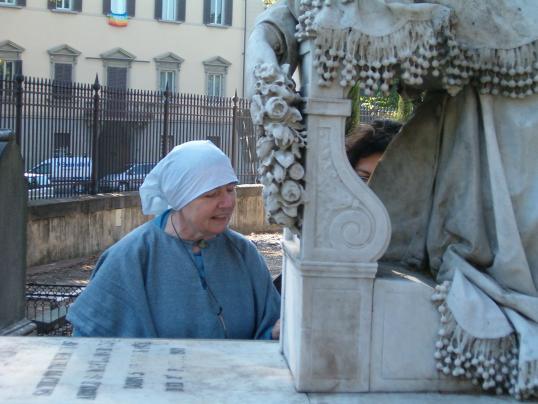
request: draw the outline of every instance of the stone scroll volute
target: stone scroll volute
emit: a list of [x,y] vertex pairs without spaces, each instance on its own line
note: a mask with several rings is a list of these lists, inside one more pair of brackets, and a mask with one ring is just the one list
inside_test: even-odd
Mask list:
[[372,191],[360,179],[349,164],[344,149],[344,132],[345,118],[349,113],[351,101],[343,99],[309,97],[307,101],[305,112],[307,116],[308,138],[306,161],[305,207],[303,221],[302,246],[303,260],[338,264],[343,265],[376,262],[386,249],[390,238],[390,220],[382,203]]

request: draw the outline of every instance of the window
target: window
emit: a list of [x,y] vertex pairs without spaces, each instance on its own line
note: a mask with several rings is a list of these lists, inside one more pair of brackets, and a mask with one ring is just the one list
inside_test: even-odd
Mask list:
[[53,82],[52,90],[54,98],[66,98],[71,97],[73,89],[72,83],[74,82],[74,68],[77,62],[77,58],[82,53],[67,44],[64,44],[59,46],[52,48],[47,51],[50,57],[51,71],[51,78]]
[[209,22],[213,24],[216,24],[223,25],[224,21],[224,13],[225,5],[223,0],[213,0],[211,1],[210,10],[210,18]]
[[56,132],[54,135],[54,157],[65,157],[70,156],[70,143],[71,138],[70,133]]
[[0,59],[0,80],[13,80],[15,75],[15,61],[4,60]]
[[206,92],[208,96],[214,96],[221,97],[226,95],[226,79],[228,68],[231,64],[230,62],[221,57],[215,57],[203,62],[206,78]]
[[164,71],[160,71],[160,85],[159,89],[162,91],[166,91],[167,86],[169,91],[175,91],[176,86],[175,81],[175,76],[176,72],[174,71],[170,71],[162,70]]
[[135,17],[136,1],[134,0],[103,0],[103,14],[109,15],[113,12],[117,14],[125,13],[126,12],[129,17]]
[[175,22],[180,21],[185,21],[185,6],[186,0],[155,0],[155,19],[162,21],[171,21]]
[[107,69],[107,80],[106,82],[108,87],[118,89],[127,89],[127,68],[123,67],[118,67],[108,66]]
[[71,0],[56,0],[56,9],[63,10],[71,10]]
[[5,96],[7,94],[3,90],[13,88],[10,81],[16,78],[17,75],[22,75],[22,60],[20,60],[24,48],[8,40],[0,41],[0,80],[3,80],[0,84],[1,95]]
[[47,163],[41,163],[29,171],[32,173],[37,174],[49,175],[51,172],[51,163],[49,162]]
[[179,72],[184,59],[171,52],[169,52],[154,58],[157,70],[157,79],[156,88],[161,91],[165,90],[167,81],[169,91],[174,92],[179,92]]
[[222,74],[208,74],[207,77],[207,81],[208,85],[207,90],[207,95],[209,96],[222,97],[224,92],[223,89],[223,83],[224,79]]
[[54,63],[54,75],[52,89],[54,98],[67,98],[71,97],[73,88],[72,85],[72,65],[68,63]]
[[26,0],[0,0],[0,6],[26,6]]
[[171,21],[176,19],[176,15],[177,9],[176,11],[177,2],[174,0],[163,0],[162,3],[162,19]]
[[82,12],[82,0],[48,0],[48,9],[55,11],[67,11]]
[[127,89],[129,86],[129,74],[132,63],[136,58],[136,56],[121,48],[116,48],[100,55],[103,60],[106,86],[117,89]]
[[217,25],[232,26],[232,14],[233,0],[204,0],[204,23],[211,25]]

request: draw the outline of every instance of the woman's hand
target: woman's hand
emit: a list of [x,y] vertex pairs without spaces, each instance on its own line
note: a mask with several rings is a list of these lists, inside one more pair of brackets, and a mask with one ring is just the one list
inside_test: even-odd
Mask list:
[[271,336],[273,340],[279,340],[280,334],[280,324],[281,322],[279,318],[275,323],[272,330]]

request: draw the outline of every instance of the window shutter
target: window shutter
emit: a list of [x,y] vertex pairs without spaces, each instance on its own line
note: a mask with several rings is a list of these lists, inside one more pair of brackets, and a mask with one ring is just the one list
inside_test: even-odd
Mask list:
[[111,0],[103,0],[103,14],[108,15],[111,13]]
[[48,0],[47,2],[47,6],[49,10],[53,10],[56,9],[56,1],[54,0]]
[[82,0],[74,0],[73,7],[73,11],[80,12],[82,11]]
[[186,0],[177,0],[177,4],[176,7],[177,13],[176,20],[179,21],[185,21],[186,7]]
[[226,0],[225,7],[225,14],[224,25],[230,26],[232,25],[233,7],[233,0]]
[[111,88],[120,89],[127,89],[127,69],[122,67],[108,67],[107,72],[107,86]]
[[127,15],[130,17],[134,17],[135,15],[136,1],[134,0],[127,0]]
[[204,21],[203,19],[204,24],[209,24],[210,22],[210,14],[211,4],[211,0],[204,0]]
[[155,7],[154,14],[154,18],[158,20],[162,19],[162,0],[155,0]]
[[26,6],[26,0],[18,0],[17,3],[17,5],[22,6]]
[[57,63],[53,66],[55,66],[55,70],[54,79],[57,81],[66,83],[67,82],[72,82],[72,65],[67,63]]
[[17,77],[18,76],[22,76],[23,74],[22,66],[23,64],[22,60],[16,60],[15,62],[14,60],[14,65],[15,65],[13,78]]

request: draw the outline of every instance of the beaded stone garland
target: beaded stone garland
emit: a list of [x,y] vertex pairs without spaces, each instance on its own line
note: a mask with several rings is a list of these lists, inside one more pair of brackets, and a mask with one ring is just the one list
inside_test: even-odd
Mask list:
[[316,18],[325,9],[350,4],[354,0],[301,0],[296,36],[299,41],[313,39],[315,46],[314,63],[320,77],[318,85],[327,86],[336,80],[344,87],[351,86],[358,82],[365,95],[373,95],[380,92],[387,95],[395,78],[400,78],[405,85],[421,86],[427,76],[440,79],[443,87],[453,96],[468,84],[477,87],[482,94],[500,95],[515,98],[522,98],[538,92],[538,40],[512,49],[472,48],[456,42],[454,28],[457,22],[455,16],[447,8],[445,12],[438,12],[435,18],[410,20],[396,30],[385,35],[377,36],[362,32],[359,27],[337,27],[325,26],[321,18]]
[[488,339],[476,338],[469,334],[458,325],[446,302],[452,282],[446,281],[436,286],[432,299],[440,315],[441,326],[438,332],[438,339],[436,343],[434,357],[436,361],[437,370],[448,376],[460,377],[470,380],[474,385],[481,386],[482,389],[500,394],[508,393],[517,399],[527,399],[538,394],[538,380],[532,378],[537,374],[536,362],[528,362],[520,365],[518,358],[518,346],[517,339],[514,333],[502,338]]

